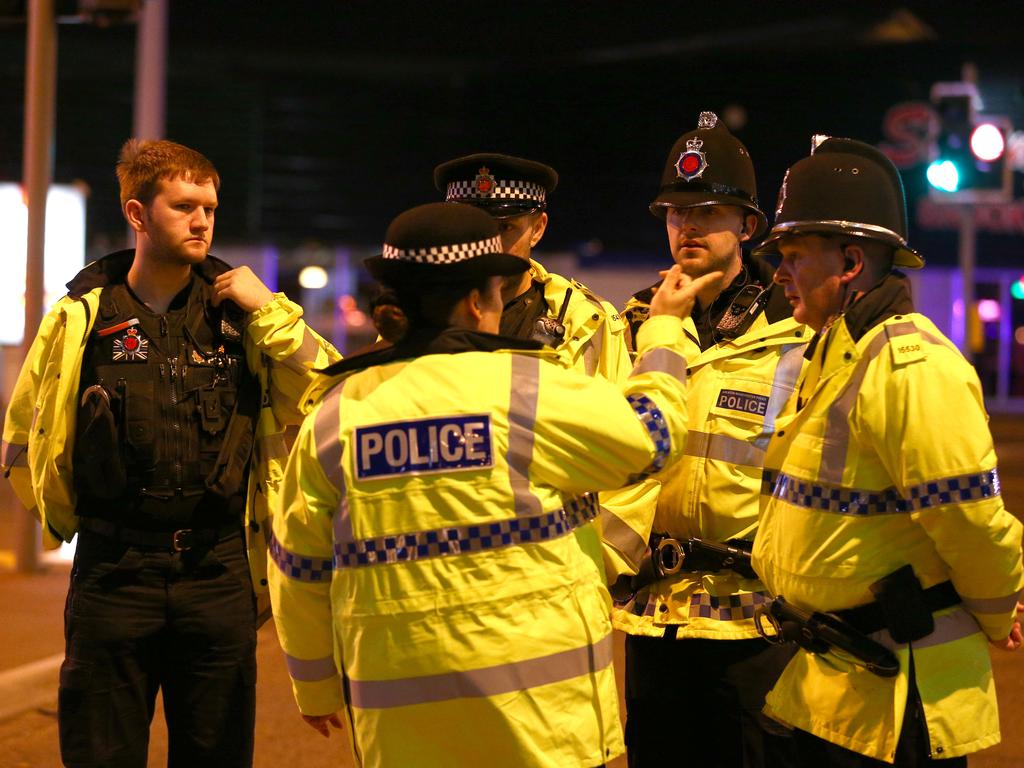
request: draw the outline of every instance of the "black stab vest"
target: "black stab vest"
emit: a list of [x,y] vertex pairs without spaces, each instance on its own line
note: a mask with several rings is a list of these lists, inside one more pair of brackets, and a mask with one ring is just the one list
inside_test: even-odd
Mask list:
[[249,458],[252,449],[259,398],[258,380],[247,369],[243,345],[241,316],[235,321],[210,304],[211,288],[195,275],[164,315],[151,312],[123,283],[105,287],[100,295],[99,313],[85,347],[79,392],[79,422],[75,431],[74,473],[79,515],[101,517],[135,527],[159,530],[185,526],[220,526],[240,518],[244,510]]

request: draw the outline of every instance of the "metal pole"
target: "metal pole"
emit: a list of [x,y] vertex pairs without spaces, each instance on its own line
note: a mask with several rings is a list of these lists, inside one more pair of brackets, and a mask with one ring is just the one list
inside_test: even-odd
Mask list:
[[968,361],[972,361],[973,353],[971,347],[972,335],[978,320],[974,309],[975,299],[975,282],[974,271],[976,260],[976,222],[974,206],[970,204],[962,204],[960,208],[959,237],[958,255],[962,281],[962,294],[964,326],[964,342],[962,352]]
[[[133,137],[141,139],[164,139],[166,104],[166,76],[167,20],[168,11],[167,0],[144,0],[137,18],[134,97],[133,108]],[[126,247],[130,248],[135,246],[135,233],[130,226],[126,226]]]
[[145,0],[139,14],[136,41],[136,64],[134,97],[133,136],[142,139],[160,139],[164,137],[165,128],[166,94],[167,23],[168,11],[167,0]]
[[[37,332],[43,311],[45,222],[47,193],[52,179],[56,75],[57,29],[52,0],[31,0],[28,7],[28,17],[26,65],[26,98],[24,130],[23,186],[28,208],[24,335],[22,358],[26,357]],[[18,515],[19,523],[15,557],[17,571],[32,571],[39,567],[39,550],[40,532],[35,522],[27,513]]]

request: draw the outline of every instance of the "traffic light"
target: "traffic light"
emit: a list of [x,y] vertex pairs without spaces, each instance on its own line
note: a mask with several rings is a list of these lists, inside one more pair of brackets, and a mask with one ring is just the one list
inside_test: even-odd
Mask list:
[[932,188],[931,195],[935,200],[966,203],[1007,201],[1010,197],[1011,174],[1006,155],[1006,140],[1010,126],[1005,118],[976,115],[974,106],[977,99],[977,90],[972,83],[936,83],[931,92],[938,125],[936,135],[934,156],[927,169],[927,179]]

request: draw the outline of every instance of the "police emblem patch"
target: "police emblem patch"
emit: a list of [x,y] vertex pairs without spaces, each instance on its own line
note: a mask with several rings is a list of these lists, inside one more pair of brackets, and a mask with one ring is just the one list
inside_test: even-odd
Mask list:
[[493,448],[491,434],[491,420],[488,414],[454,416],[389,423],[357,428],[355,434],[355,461],[358,479],[364,480],[398,476],[484,469],[493,467]]
[[137,328],[128,328],[123,336],[114,340],[112,359],[119,361],[124,360],[129,361],[146,360],[148,356],[148,347],[149,341],[141,334]]
[[698,178],[702,175],[708,166],[705,154],[701,151],[704,141],[698,138],[692,138],[686,141],[687,151],[681,153],[675,164],[678,177],[688,181]]
[[762,416],[766,415],[769,397],[752,393],[729,389],[721,389],[716,405],[720,408],[734,410],[749,414]]
[[493,177],[490,173],[488,167],[481,167],[474,179],[475,188],[478,193],[485,195],[489,195],[493,194],[496,185]]

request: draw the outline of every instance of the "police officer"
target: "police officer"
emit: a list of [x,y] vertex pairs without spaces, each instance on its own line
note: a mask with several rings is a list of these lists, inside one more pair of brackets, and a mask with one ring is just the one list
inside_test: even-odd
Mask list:
[[[632,369],[628,348],[626,325],[610,303],[597,296],[577,281],[549,272],[532,257],[532,251],[544,235],[548,224],[547,197],[557,187],[558,175],[553,168],[540,162],[497,153],[478,153],[447,161],[434,168],[434,185],[446,195],[446,201],[470,204],[485,210],[497,220],[504,250],[528,262],[528,270],[507,279],[502,288],[503,310],[500,333],[514,338],[538,340],[558,350],[565,364],[587,375],[598,375],[617,384],[623,382]],[[589,555],[604,569],[597,526],[587,526],[575,532]],[[626,511],[632,500],[619,495],[617,503]]]
[[503,312],[502,283],[529,270],[528,261],[504,251],[496,220],[472,206],[437,202],[406,211],[389,225],[382,253],[366,265],[389,288],[374,310],[380,332],[392,345],[327,369],[326,393],[316,399],[293,447],[273,528],[271,583],[277,625],[299,707],[308,723],[325,734],[343,709],[360,764],[434,766],[599,766],[622,752],[606,590],[600,573],[569,532],[597,515],[593,490],[624,485],[668,465],[678,457],[685,431],[681,323],[702,283],[672,270],[652,306],[652,318],[639,333],[639,364],[624,388],[568,369],[541,342],[497,336]]
[[5,423],[2,463],[23,503],[40,518],[47,548],[79,536],[65,614],[66,658],[61,668],[58,712],[62,758],[66,765],[144,766],[156,694],[162,688],[169,738],[169,764],[248,766],[252,759],[255,692],[256,594],[267,602],[265,523],[285,457],[283,426],[298,419],[296,403],[312,375],[310,369],[339,358],[335,351],[301,322],[301,309],[280,294],[272,294],[247,267],[235,269],[208,255],[218,203],[219,174],[206,157],[172,141],[128,141],[117,166],[124,215],[138,238],[134,251],[118,251],[87,266],[68,284],[68,293],[45,317],[18,379]]
[[[630,766],[661,766],[682,761],[711,766],[772,766],[792,764],[792,741],[787,731],[761,714],[763,699],[791,650],[766,647],[751,620],[755,606],[764,600],[763,588],[748,566],[704,551],[687,551],[691,539],[748,551],[756,532],[762,461],[779,410],[790,394],[801,367],[807,332],[792,316],[782,291],[771,283],[772,266],[741,249],[766,231],[767,221],[757,202],[754,168],[747,150],[711,112],[701,112],[696,128],[680,136],[670,151],[651,212],[665,223],[671,258],[682,271],[694,278],[721,269],[725,279],[702,288],[692,315],[684,323],[688,344],[688,436],[681,463],[645,485],[603,500],[607,512],[600,517],[607,558],[618,576],[613,623],[626,633],[626,737]],[[632,298],[624,313],[634,328],[647,317],[652,290],[647,288]]]
[[754,549],[754,565],[769,590],[804,611],[832,611],[853,630],[889,648],[899,661],[896,676],[880,677],[846,653],[799,651],[768,697],[767,712],[794,726],[805,765],[864,766],[966,765],[965,755],[999,742],[998,713],[986,639],[1012,650],[1022,639],[1013,615],[1024,580],[1021,563],[1021,524],[1003,508],[994,453],[978,378],[970,365],[929,319],[914,311],[906,279],[893,268],[921,268],[924,260],[907,245],[907,217],[901,181],[893,164],[875,148],[851,139],[817,136],[810,155],[790,167],[783,182],[775,224],[763,246],[782,255],[775,278],[800,319],[816,331],[791,415],[780,419],[768,449],[762,519]]
[[600,375],[613,382],[623,381],[631,369],[625,338],[625,326],[613,306],[576,281],[549,272],[530,255],[544,235],[548,224],[547,197],[557,187],[558,175],[548,164],[497,153],[478,153],[447,161],[434,168],[434,183],[448,201],[467,203],[482,208],[497,219],[504,250],[528,262],[529,270],[506,281],[502,291],[504,306],[500,333],[516,338],[537,339],[561,351],[574,368],[588,375]]

